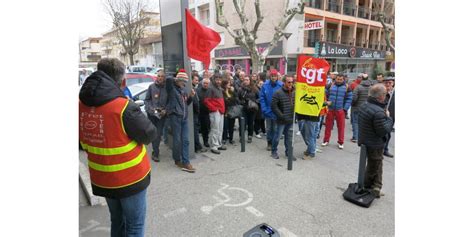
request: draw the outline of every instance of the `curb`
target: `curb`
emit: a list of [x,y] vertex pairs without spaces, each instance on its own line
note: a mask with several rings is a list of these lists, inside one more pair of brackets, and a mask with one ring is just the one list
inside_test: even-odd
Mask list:
[[86,155],[84,151],[79,151],[79,155],[80,159],[79,164],[79,181],[82,188],[85,192],[84,192],[91,206],[102,205],[100,206],[105,206],[107,205],[105,199],[105,198],[93,195],[92,190],[89,171],[85,164],[81,161],[81,157],[86,159]]

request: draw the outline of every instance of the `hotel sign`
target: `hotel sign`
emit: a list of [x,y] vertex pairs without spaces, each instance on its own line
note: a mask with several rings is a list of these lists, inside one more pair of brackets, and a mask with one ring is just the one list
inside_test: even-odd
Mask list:
[[320,29],[324,28],[324,20],[318,20],[320,21],[306,22],[304,24],[304,30],[311,30]]

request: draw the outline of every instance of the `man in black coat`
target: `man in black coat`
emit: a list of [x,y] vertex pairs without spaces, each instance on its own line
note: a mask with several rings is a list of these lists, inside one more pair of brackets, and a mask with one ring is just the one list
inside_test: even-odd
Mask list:
[[[284,84],[283,83],[283,87],[278,90],[274,93],[272,97],[271,108],[276,117],[277,126],[276,133],[273,137],[272,144],[272,152],[271,156],[275,159],[279,159],[277,151],[278,144],[281,137],[284,133],[285,153],[288,158],[288,150],[291,145],[291,143],[293,132],[293,126],[295,98],[295,92],[293,86],[294,81],[294,77],[290,76],[284,76],[282,80]],[[296,161],[296,160],[293,156],[293,160]]]
[[365,188],[371,189],[378,199],[381,196],[383,164],[383,152],[387,138],[387,134],[391,132],[393,125],[393,121],[389,113],[385,108],[386,104],[385,103],[387,91],[384,85],[380,83],[372,86],[369,90],[369,96],[366,103],[359,108],[359,137],[358,144],[360,145],[364,144],[367,148],[367,154],[368,158],[364,184]]
[[[395,122],[395,95],[394,84],[395,78],[393,77],[388,77],[384,79],[384,83],[387,90],[386,104],[386,110],[388,110],[393,121],[394,124]],[[393,153],[390,153],[388,148],[391,137],[391,132],[387,134],[387,141],[384,148],[384,155],[388,157],[392,158],[394,157]]]

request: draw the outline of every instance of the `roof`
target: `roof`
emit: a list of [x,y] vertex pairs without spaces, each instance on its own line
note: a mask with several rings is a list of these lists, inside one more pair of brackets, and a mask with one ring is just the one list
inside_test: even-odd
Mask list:
[[141,39],[140,41],[140,45],[144,45],[153,43],[157,42],[161,42],[162,40],[161,34],[156,34],[158,35],[154,35]]

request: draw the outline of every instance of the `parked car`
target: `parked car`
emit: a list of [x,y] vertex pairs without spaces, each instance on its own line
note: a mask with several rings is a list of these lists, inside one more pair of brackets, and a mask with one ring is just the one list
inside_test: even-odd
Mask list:
[[153,82],[158,78],[155,76],[138,73],[126,73],[125,78],[122,82],[122,83],[121,87],[123,88],[128,87],[135,84],[145,82]]
[[144,82],[140,83],[134,84],[128,87],[132,95],[132,99],[135,103],[139,105],[142,112],[146,115],[145,109],[144,102],[146,95],[147,90],[149,87],[153,82]]
[[129,66],[129,72],[134,73],[148,73],[155,69],[154,67],[140,66]]

